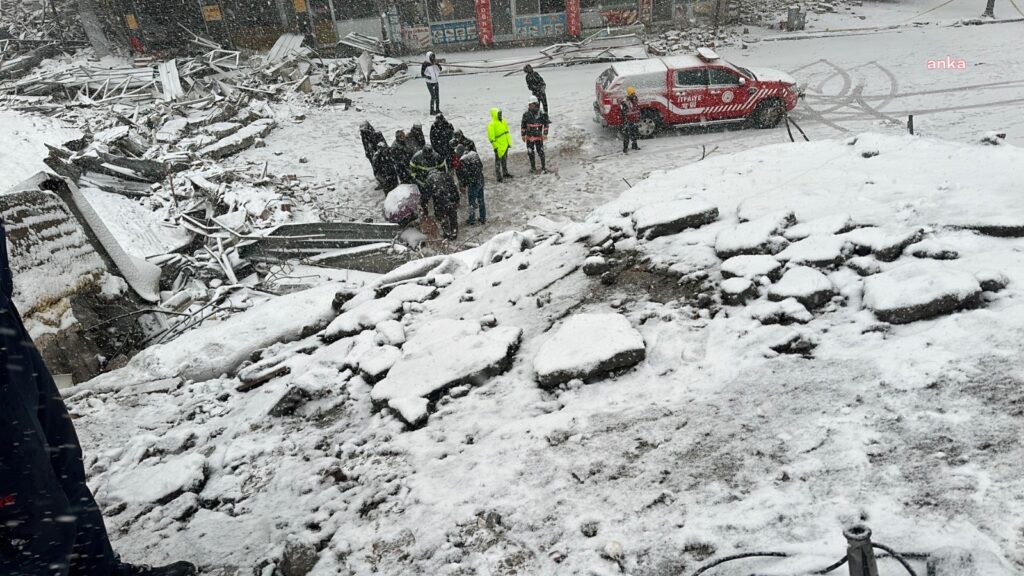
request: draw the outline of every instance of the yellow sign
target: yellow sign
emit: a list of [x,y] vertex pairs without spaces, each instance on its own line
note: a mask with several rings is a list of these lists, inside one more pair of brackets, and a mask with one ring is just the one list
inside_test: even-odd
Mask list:
[[294,8],[297,13],[302,13],[307,12],[307,5],[306,0],[293,0],[293,4]]
[[125,20],[127,25],[130,30],[138,30],[139,26],[138,22],[134,14],[125,14]]
[[220,21],[223,19],[222,16],[221,9],[219,5],[204,5],[202,8],[203,17],[205,21],[209,22],[216,21]]

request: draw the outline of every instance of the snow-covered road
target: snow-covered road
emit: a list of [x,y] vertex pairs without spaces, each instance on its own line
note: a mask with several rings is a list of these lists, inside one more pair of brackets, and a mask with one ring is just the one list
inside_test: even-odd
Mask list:
[[[905,133],[907,116],[914,113],[916,133],[958,141],[975,141],[988,131],[1024,134],[1024,63],[1017,55],[1023,23],[1004,23],[979,26],[932,26],[884,31],[873,34],[751,43],[747,49],[721,49],[722,56],[741,64],[763,65],[791,72],[808,92],[792,115],[813,141],[867,131]],[[615,133],[593,122],[594,81],[605,64],[544,69],[552,112],[553,174],[529,177],[523,144],[515,142],[510,170],[520,178],[504,184],[488,183],[489,226],[465,231],[462,239],[477,242],[511,226],[519,226],[535,215],[579,218],[654,171],[697,161],[706,153],[728,153],[789,140],[784,126],[772,130],[691,128],[669,132],[643,143],[643,152],[624,156],[619,152]],[[284,127],[268,137],[266,148],[248,151],[243,158],[270,162],[271,168],[336,183],[337,191],[322,194],[319,200],[342,218],[380,218],[383,195],[374,188],[370,167],[362,157],[356,126],[368,119],[391,140],[396,129],[407,129],[417,121],[429,130],[427,91],[420,81],[412,80],[388,95],[366,93],[355,97],[362,111],[311,110],[303,123],[283,122]],[[450,121],[485,149],[490,108],[502,107],[514,128],[529,96],[522,76],[493,73],[445,77],[441,90],[442,107]],[[929,70],[927,61],[947,58],[966,60],[967,70]],[[529,52],[519,49],[491,55],[495,59]],[[452,59],[464,60],[471,55],[457,53]],[[299,157],[308,157],[309,164],[298,164]]]

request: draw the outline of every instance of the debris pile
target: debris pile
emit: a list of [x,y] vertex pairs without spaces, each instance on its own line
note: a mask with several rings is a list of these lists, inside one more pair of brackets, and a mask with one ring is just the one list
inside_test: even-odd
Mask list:
[[[313,103],[350,105],[343,93],[368,79],[372,82],[394,77],[405,65],[389,59],[316,61],[297,35],[284,35],[266,57],[243,63],[239,52],[226,50],[198,35],[191,41],[200,55],[140,67],[129,64],[114,68],[76,58],[49,60],[0,86],[9,95],[0,102],[16,109],[54,116],[79,126],[86,133],[82,138],[49,148],[46,165],[74,186],[77,202],[86,206],[134,258],[149,261],[127,262],[122,268],[159,266],[161,278],[158,310],[141,318],[149,342],[166,342],[212,316],[234,312],[253,292],[277,294],[302,288],[302,283],[289,282],[289,260],[322,256],[356,267],[371,254],[386,257],[389,267],[407,259],[402,246],[393,246],[397,226],[359,223],[318,223],[320,215],[307,209],[318,186],[293,174],[273,174],[265,163],[224,162],[244,150],[260,146],[279,121],[274,102],[309,97]],[[128,278],[139,270],[120,270]]]

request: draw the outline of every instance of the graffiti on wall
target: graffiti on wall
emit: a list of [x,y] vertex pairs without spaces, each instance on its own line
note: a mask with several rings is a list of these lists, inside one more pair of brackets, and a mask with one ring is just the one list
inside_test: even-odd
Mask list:
[[539,15],[516,17],[516,38],[534,38],[565,35],[566,29],[567,18],[565,13]]
[[457,21],[434,23],[430,24],[430,33],[432,44],[437,45],[476,42],[478,38],[476,24],[476,20],[461,20]]

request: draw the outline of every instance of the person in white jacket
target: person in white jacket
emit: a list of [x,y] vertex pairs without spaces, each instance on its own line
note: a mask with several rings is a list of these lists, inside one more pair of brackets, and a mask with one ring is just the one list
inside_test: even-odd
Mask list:
[[441,71],[441,66],[438,62],[434,52],[427,52],[426,58],[421,67],[421,76],[425,79],[428,90],[430,94],[430,114],[435,115],[441,113],[439,99],[439,78]]

